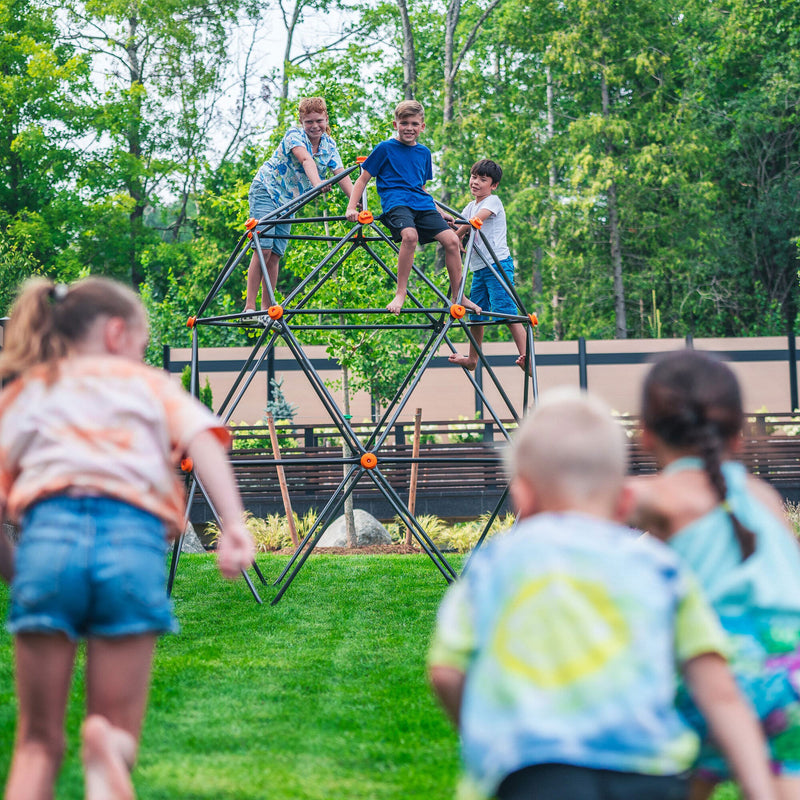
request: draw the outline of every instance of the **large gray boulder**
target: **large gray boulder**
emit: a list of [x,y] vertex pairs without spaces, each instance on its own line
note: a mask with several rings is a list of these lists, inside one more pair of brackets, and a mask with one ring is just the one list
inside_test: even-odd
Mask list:
[[[392,543],[391,536],[383,525],[369,513],[361,509],[354,509],[354,519],[357,542],[356,547],[364,547],[372,545],[384,545]],[[347,547],[346,524],[344,514],[331,523],[322,536],[316,548],[337,547]]]

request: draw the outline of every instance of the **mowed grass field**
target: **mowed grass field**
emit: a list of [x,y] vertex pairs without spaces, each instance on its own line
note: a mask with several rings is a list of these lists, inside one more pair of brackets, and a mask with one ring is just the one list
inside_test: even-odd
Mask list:
[[[458,740],[432,697],[425,678],[424,659],[438,604],[446,586],[443,578],[425,555],[313,555],[277,607],[268,605],[276,589],[258,584],[265,605],[257,605],[243,581],[229,583],[219,577],[212,555],[182,556],[173,596],[182,633],[162,638],[156,653],[150,701],[134,778],[140,800],[348,800],[352,799],[399,800],[452,798],[458,774]],[[83,707],[82,656],[78,663],[68,716],[68,749],[56,796],[62,800],[81,800],[82,791],[78,733]],[[5,782],[13,741],[15,709],[11,636],[0,632],[0,785]],[[268,581],[277,577],[287,560],[286,555],[259,555],[258,563]],[[731,800],[738,796],[729,786],[720,789],[714,800]],[[0,609],[5,617],[8,590],[0,585]],[[459,569],[461,556],[452,560]]]

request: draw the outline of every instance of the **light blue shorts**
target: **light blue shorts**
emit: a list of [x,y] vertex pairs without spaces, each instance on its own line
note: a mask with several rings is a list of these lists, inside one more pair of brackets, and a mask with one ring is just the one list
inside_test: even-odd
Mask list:
[[151,514],[121,501],[106,497],[73,497],[61,495],[44,500],[29,508],[21,521],[21,537],[17,550],[7,629],[12,633],[63,633],[74,640],[84,637],[116,637],[134,634],[176,632],[177,626],[165,588],[166,566],[165,522]]
[[[260,181],[253,181],[250,188],[248,198],[250,216],[258,220],[272,214],[278,207],[269,195]],[[284,255],[289,241],[284,238],[275,238],[275,236],[288,236],[291,232],[291,225],[284,224],[267,227],[265,231],[263,226],[258,226],[259,242],[263,250],[269,250],[280,255]],[[250,248],[255,248],[253,243]]]
[[[513,297],[488,266],[473,272],[472,282],[470,290],[470,300],[483,310],[514,315],[520,314]],[[511,286],[514,286],[514,260],[510,257],[501,261],[499,265]],[[493,319],[492,317],[470,314],[470,320],[474,322],[487,322]]]

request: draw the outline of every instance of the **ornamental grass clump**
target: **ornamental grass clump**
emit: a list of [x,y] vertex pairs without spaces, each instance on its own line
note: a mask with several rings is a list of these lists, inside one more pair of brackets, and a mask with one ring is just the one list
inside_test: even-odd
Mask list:
[[[267,553],[293,546],[286,516],[275,513],[264,518],[256,517],[249,512],[245,513],[245,523],[254,540],[257,552]],[[314,524],[317,517],[316,510],[310,509],[301,518],[294,512],[295,527],[299,540],[302,540]],[[219,527],[212,522],[207,529],[212,536],[212,541],[215,545],[220,535]]]

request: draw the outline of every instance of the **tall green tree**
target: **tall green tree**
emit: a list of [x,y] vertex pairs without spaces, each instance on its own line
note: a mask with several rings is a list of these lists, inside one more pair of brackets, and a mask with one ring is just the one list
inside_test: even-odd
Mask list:
[[[91,56],[96,69],[104,71],[102,94],[95,123],[99,135],[83,188],[97,201],[98,219],[93,235],[84,239],[83,255],[98,268],[128,279],[136,286],[146,278],[141,253],[161,236],[178,241],[187,222],[191,202],[209,150],[218,104],[223,92],[223,75],[228,66],[229,35],[240,14],[258,14],[255,3],[240,2],[153,0],[71,0],[64,11],[68,26],[67,36]],[[165,205],[164,198],[175,198],[169,214],[146,222],[147,208]]]
[[81,200],[74,191],[82,160],[81,138],[88,129],[89,64],[72,46],[61,41],[55,12],[28,0],[0,0],[0,172],[0,232],[14,243],[11,250],[27,253],[34,262],[53,263],[53,252],[65,248],[73,237],[80,218]]

